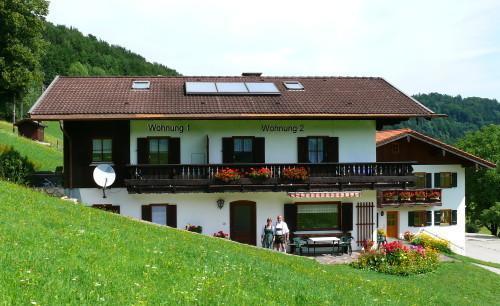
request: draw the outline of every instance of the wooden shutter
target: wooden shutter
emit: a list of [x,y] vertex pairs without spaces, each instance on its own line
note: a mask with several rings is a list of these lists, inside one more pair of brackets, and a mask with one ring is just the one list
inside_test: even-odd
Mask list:
[[457,187],[457,174],[458,173],[454,172],[450,175],[452,175],[452,183],[451,187]]
[[308,151],[308,141],[307,137],[299,137],[298,136],[297,141],[298,162],[299,163],[307,163],[309,162]]
[[148,221],[150,222],[152,221],[152,217],[151,206],[149,205],[142,205],[142,220]]
[[174,227],[172,228],[177,228],[177,206],[175,205],[167,205],[167,210],[166,208],[167,214],[167,226]]
[[426,181],[425,188],[432,188],[432,173],[426,173],[425,175]]
[[341,230],[344,232],[352,231],[353,229],[353,203],[341,203]]
[[234,143],[233,138],[228,137],[224,137],[223,139],[222,137],[222,159],[223,163],[232,163],[234,160]]
[[255,163],[265,163],[265,138],[263,137],[255,137],[253,140],[253,158]]
[[325,156],[324,160],[327,162],[333,163],[337,163],[339,160],[339,142],[338,137],[325,137],[325,146],[326,144],[325,152]]
[[169,138],[168,157],[168,163],[171,164],[180,164],[180,153],[181,155],[180,148],[180,138]]
[[287,223],[290,233],[290,237],[293,238],[293,232],[295,232],[297,228],[297,206],[294,204],[284,204],[284,218],[286,223]]
[[426,226],[431,226],[432,224],[432,211],[426,211]]
[[456,225],[457,223],[457,210],[452,210],[451,213],[451,225]]
[[434,187],[438,188],[441,186],[440,182],[441,184],[440,179],[440,173],[435,173],[434,176]]
[[148,164],[149,162],[149,142],[147,138],[137,138],[137,163],[140,164]]
[[414,220],[415,212],[411,211],[409,211],[408,214],[408,226],[413,227],[414,225]]
[[440,221],[441,211],[439,210],[435,210],[434,213],[434,225],[440,225]]

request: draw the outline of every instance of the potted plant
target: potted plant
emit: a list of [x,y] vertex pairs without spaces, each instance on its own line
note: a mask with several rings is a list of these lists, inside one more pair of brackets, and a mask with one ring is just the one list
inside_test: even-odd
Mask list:
[[431,191],[427,191],[427,196],[428,200],[432,202],[436,202],[441,200],[441,192],[437,190],[429,190]]
[[215,173],[214,178],[218,181],[222,182],[227,183],[237,182],[241,177],[241,176],[238,170],[230,168],[224,168]]
[[226,233],[221,230],[222,231],[219,231],[213,234],[213,237],[224,238],[222,239],[227,239],[229,238],[229,234]]
[[377,240],[378,242],[385,241],[386,239],[386,232],[385,230],[380,228],[381,229],[377,229]]
[[198,225],[187,224],[185,228],[188,231],[198,233],[200,233],[201,235],[202,231],[202,226]]
[[397,201],[397,192],[395,191],[383,191],[383,198],[385,203],[392,203]]
[[250,168],[246,175],[252,180],[261,182],[266,180],[270,178],[271,176],[271,171],[269,168],[263,167],[261,168]]
[[418,202],[424,202],[426,199],[426,192],[422,190],[417,190],[419,191],[415,191],[415,200]]
[[292,167],[290,168],[285,168],[282,173],[282,176],[285,180],[293,182],[302,182],[307,180],[309,176],[307,169],[303,167]]
[[411,202],[411,198],[413,197],[413,192],[409,191],[403,191],[399,193],[399,195],[400,201],[407,202]]

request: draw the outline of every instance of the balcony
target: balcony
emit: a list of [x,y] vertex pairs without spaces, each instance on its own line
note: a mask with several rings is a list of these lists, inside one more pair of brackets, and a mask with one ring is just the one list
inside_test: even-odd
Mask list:
[[[396,188],[405,188],[414,184],[416,178],[412,175],[412,167],[410,162],[398,163],[386,162],[388,163],[333,163],[311,164],[205,164],[195,165],[189,164],[167,165],[127,165],[129,177],[124,181],[129,193],[221,192],[268,191],[272,192],[285,191],[327,191]],[[235,170],[239,175],[238,179],[222,181],[220,177],[221,171],[229,168]],[[249,174],[253,170],[265,169],[267,176],[259,179],[251,178]],[[306,174],[299,178],[289,178],[290,168]]]
[[389,207],[412,206],[442,206],[442,193],[441,189],[414,189],[410,190],[394,189],[392,190],[384,190],[378,192],[378,207]]

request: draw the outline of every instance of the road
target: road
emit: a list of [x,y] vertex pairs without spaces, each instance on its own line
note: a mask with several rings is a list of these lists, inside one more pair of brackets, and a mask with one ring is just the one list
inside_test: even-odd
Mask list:
[[492,262],[500,264],[500,238],[497,238],[491,235],[466,233],[466,256],[470,257],[484,261]]

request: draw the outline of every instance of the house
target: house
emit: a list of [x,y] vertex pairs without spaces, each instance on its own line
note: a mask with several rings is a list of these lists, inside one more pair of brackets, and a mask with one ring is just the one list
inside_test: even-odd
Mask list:
[[[64,184],[68,194],[84,203],[136,218],[180,228],[190,224],[202,226],[204,235],[224,230],[235,241],[257,245],[266,217],[283,215],[294,236],[331,236],[349,232],[354,236],[353,247],[358,249],[363,241],[376,238],[378,212],[387,208],[377,208],[378,193],[382,190],[411,188],[419,178],[413,173],[414,159],[387,161],[378,161],[376,132],[386,126],[417,117],[429,119],[440,116],[405,94],[382,78],[348,77],[264,77],[259,74],[247,74],[239,77],[56,77],[29,112],[32,120],[58,120],[64,135]],[[117,179],[106,192],[106,198],[91,177],[95,167],[103,163],[112,165]],[[458,179],[463,184],[463,174]]]
[[417,178],[414,189],[387,189],[379,192],[378,203],[377,227],[386,229],[388,237],[400,238],[406,230],[414,233],[423,231],[432,236],[448,240],[453,251],[461,254],[465,254],[465,167],[475,167],[496,168],[495,164],[475,156],[423,134],[410,129],[391,130],[378,131],[376,135],[377,147],[377,162],[383,162],[414,161],[413,172]]
[[41,123],[42,122],[32,120],[30,119],[23,119],[14,123],[15,126],[17,126],[19,136],[21,136],[34,140],[42,142],[44,141],[44,130],[46,126]]

